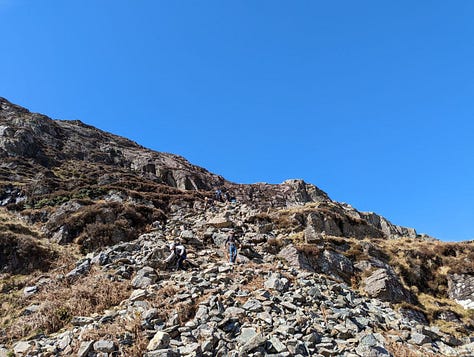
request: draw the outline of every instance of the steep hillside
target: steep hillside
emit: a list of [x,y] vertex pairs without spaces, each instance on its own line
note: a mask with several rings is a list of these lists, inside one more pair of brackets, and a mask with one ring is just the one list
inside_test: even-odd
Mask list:
[[[401,227],[374,213],[360,212],[349,205],[332,201],[324,191],[300,180],[289,180],[279,185],[263,184],[242,185],[230,182],[175,155],[152,151],[128,140],[75,121],[57,121],[29,111],[0,98],[0,302],[0,356],[15,355],[46,356],[61,355],[98,356],[251,355],[389,356],[473,355],[474,261],[474,242],[446,243],[416,233],[415,229]],[[162,263],[168,252],[167,243],[178,239],[186,245],[192,265],[185,271],[173,271]],[[222,245],[232,229],[242,241],[238,264],[228,265]],[[222,190],[222,199],[217,199],[215,189]]]

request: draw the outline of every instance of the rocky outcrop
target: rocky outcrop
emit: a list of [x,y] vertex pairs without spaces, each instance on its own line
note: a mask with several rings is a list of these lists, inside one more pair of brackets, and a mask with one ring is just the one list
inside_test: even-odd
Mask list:
[[450,298],[455,300],[466,309],[474,309],[474,276],[465,274],[448,274],[448,293]]
[[411,295],[402,285],[395,274],[389,270],[381,268],[375,271],[368,277],[364,280],[363,285],[364,291],[370,296],[375,297],[384,301],[395,302],[412,302],[414,301]]
[[379,238],[384,237],[384,234],[378,229],[362,219],[356,219],[348,215],[346,215],[336,209],[332,209],[330,210],[321,210],[310,213],[307,218],[307,226],[315,232],[324,232],[325,235],[344,237],[354,237],[360,239],[367,237]]
[[179,188],[191,190],[203,189],[208,190],[215,186],[221,185],[225,182],[222,177],[213,174],[202,168],[193,165],[180,156],[149,150],[127,139],[107,133],[76,120],[70,121],[63,121],[53,120],[43,115],[31,113],[25,109],[12,104],[3,98],[0,98],[0,158],[7,159],[24,158],[33,160],[40,170],[44,171],[65,161],[72,160],[111,165],[129,169],[138,173],[146,173],[162,183]]
[[290,266],[300,269],[327,274],[339,280],[350,282],[354,269],[352,262],[344,256],[331,250],[321,250],[307,246],[299,249],[293,245],[289,245],[282,249],[278,255],[280,257],[286,260]]
[[409,228],[395,225],[390,222],[385,218],[372,212],[368,212],[364,213],[361,213],[361,217],[363,218],[373,226],[382,231],[387,237],[394,238],[404,237],[413,238],[417,238],[417,231],[413,228]]

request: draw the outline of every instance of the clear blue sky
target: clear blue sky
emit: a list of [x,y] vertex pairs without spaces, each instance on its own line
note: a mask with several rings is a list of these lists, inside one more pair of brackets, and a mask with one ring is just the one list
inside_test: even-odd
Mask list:
[[474,1],[272,1],[84,0],[0,0],[0,95],[31,110],[59,119],[78,119],[104,130],[127,137],[149,148],[179,154],[196,164],[238,183],[268,182],[279,183],[289,178],[301,178],[325,190],[334,200],[351,203],[356,209],[381,213],[394,223],[411,227],[444,240],[466,240],[474,237]]

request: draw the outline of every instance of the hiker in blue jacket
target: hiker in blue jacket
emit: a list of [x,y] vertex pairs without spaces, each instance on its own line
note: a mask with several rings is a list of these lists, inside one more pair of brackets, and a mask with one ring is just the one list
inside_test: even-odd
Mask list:
[[237,244],[239,244],[240,249],[241,248],[241,244],[240,240],[236,237],[234,231],[231,231],[226,241],[225,242],[225,246],[227,250],[228,248],[229,260],[230,264],[234,264],[236,260],[238,252],[237,248]]

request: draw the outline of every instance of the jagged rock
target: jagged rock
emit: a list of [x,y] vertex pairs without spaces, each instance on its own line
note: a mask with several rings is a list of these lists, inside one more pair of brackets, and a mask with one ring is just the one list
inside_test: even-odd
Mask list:
[[24,341],[19,341],[21,342],[17,342],[13,347],[13,351],[18,355],[24,355],[32,348],[32,344],[30,342]]
[[407,308],[400,308],[400,313],[405,317],[412,321],[415,321],[424,324],[428,324],[428,322],[427,318],[424,313],[420,311]]
[[73,333],[68,331],[67,331],[57,337],[59,338],[59,340],[57,346],[60,351],[63,351],[67,349],[70,345],[72,341],[73,335]]
[[[258,333],[253,330],[254,329],[249,329],[245,333],[243,328],[242,330],[243,330],[241,335],[241,343],[239,344],[243,345],[240,350],[240,354],[244,354],[248,353],[265,344],[266,340],[262,333]],[[246,334],[243,338],[242,335]]]
[[86,259],[80,263],[77,267],[68,273],[66,274],[66,278],[70,280],[74,279],[89,272],[90,268],[91,268],[90,259]]
[[448,294],[450,298],[455,300],[466,309],[474,309],[474,275],[460,274],[448,274]]
[[27,307],[23,310],[22,315],[25,316],[33,314],[39,311],[40,311],[41,306],[38,304],[34,304]]
[[323,232],[327,235],[331,236],[346,237],[352,237],[362,239],[368,236],[382,238],[384,235],[382,231],[370,224],[366,220],[359,218],[354,218],[341,208],[335,205],[330,207],[330,209],[315,211],[308,214],[307,221],[307,227],[311,228],[306,232]]
[[394,238],[404,237],[415,238],[417,237],[417,233],[415,229],[398,226],[391,223],[387,219],[372,212],[365,212],[360,215],[371,224],[383,232],[387,237]]
[[146,291],[143,289],[135,289],[131,294],[129,299],[133,302],[134,301],[136,301],[146,297],[148,295]]
[[241,307],[244,309],[253,312],[258,312],[263,310],[262,303],[259,301],[255,299],[250,299]]
[[460,318],[459,315],[454,312],[450,310],[443,310],[436,313],[435,316],[437,319],[444,320],[450,322],[460,322]]
[[230,228],[234,226],[234,223],[226,217],[222,216],[218,217],[215,217],[208,221],[208,225],[210,225],[216,228]]
[[336,277],[348,282],[353,274],[353,265],[351,261],[343,255],[330,250],[324,250],[324,251],[318,262],[320,268],[322,272]]
[[457,352],[459,355],[460,356],[474,356],[474,342],[470,342],[470,343],[460,346],[457,350]]
[[268,289],[272,289],[281,292],[285,291],[288,287],[288,279],[285,279],[287,278],[281,276],[281,274],[277,273],[272,273],[269,277],[264,283],[264,287]]
[[195,342],[196,343],[191,343],[187,344],[184,346],[179,348],[179,351],[181,355],[186,356],[202,356],[202,351],[201,346],[199,343]]
[[101,252],[95,256],[91,259],[91,264],[97,264],[101,266],[103,266],[109,263],[110,258],[108,253],[106,252]]
[[226,309],[224,313],[227,316],[231,317],[235,317],[246,314],[245,313],[245,310],[241,308],[237,307],[230,307]]
[[158,331],[150,341],[148,344],[147,349],[148,351],[159,350],[164,349],[168,347],[171,340],[171,336],[167,333],[162,331]]
[[89,353],[92,349],[93,347],[94,341],[84,341],[82,342],[81,342],[77,355],[77,357],[87,357]]
[[154,283],[157,281],[158,277],[154,269],[150,267],[144,267],[138,271],[134,279],[132,280],[131,285],[136,289],[141,289],[145,288]]
[[408,301],[412,301],[412,300],[409,294],[400,283],[395,275],[391,274],[385,269],[377,269],[372,275],[365,279],[364,284],[364,290],[371,296],[376,297],[385,301],[395,302]]
[[306,243],[309,244],[315,244],[321,241],[322,237],[323,237],[323,233],[316,230],[313,226],[309,225],[305,228],[304,233],[304,238]]
[[426,343],[430,343],[431,342],[431,338],[423,334],[417,332],[413,332],[411,335],[410,342],[416,345],[422,345]]
[[114,341],[106,340],[99,340],[93,344],[94,351],[98,352],[111,353],[115,351],[117,347],[116,346]]
[[316,272],[321,272],[335,277],[341,280],[349,281],[354,272],[353,263],[341,254],[328,250],[321,251],[315,248],[311,253],[298,250],[294,245],[288,245],[279,252],[278,256],[283,258],[293,267]]
[[272,336],[269,341],[272,347],[271,348],[272,352],[280,354],[281,353],[286,351],[287,349],[287,348],[276,336]]

